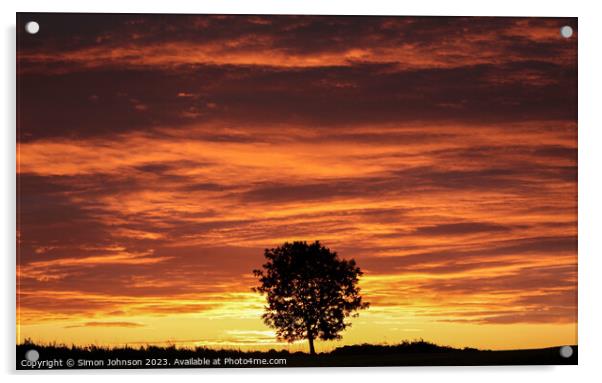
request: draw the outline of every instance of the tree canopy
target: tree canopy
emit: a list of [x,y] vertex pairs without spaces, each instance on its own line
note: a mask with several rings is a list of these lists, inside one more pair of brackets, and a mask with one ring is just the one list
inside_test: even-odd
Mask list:
[[368,308],[368,303],[362,301],[358,280],[363,273],[353,260],[340,259],[337,254],[317,241],[310,244],[304,241],[297,241],[274,248],[265,250],[264,255],[267,260],[262,270],[254,270],[254,275],[259,278],[260,285],[253,290],[266,295],[267,305],[262,318],[267,325],[276,329],[276,334],[279,339],[291,342],[302,339],[308,339],[311,354],[315,354],[314,339],[331,340],[341,338],[340,332],[351,325],[346,319],[351,316],[357,316],[356,310]]

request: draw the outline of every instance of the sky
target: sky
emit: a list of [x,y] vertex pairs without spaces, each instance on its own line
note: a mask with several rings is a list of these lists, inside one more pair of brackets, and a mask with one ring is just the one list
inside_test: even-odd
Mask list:
[[[364,272],[360,285],[364,300],[370,304],[336,342],[317,342],[318,351],[346,344],[389,343],[421,338],[445,345],[503,349],[577,344],[577,19],[543,18],[494,18],[56,14],[18,14],[17,55],[17,340],[99,345],[174,344],[181,346],[306,349],[306,343],[281,343],[260,319],[266,299],[250,290],[258,284],[251,271],[264,263],[263,250],[294,240],[319,241],[346,259],[353,258]],[[22,25],[33,18],[41,25],[38,35],[26,35]],[[562,25],[573,26],[571,39],[559,36]]]

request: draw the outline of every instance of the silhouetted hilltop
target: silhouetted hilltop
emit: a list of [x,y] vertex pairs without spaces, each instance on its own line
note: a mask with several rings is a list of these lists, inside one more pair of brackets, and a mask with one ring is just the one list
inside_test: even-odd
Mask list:
[[349,345],[343,346],[335,349],[329,354],[336,355],[355,355],[360,354],[369,355],[395,353],[445,353],[463,351],[480,351],[474,348],[469,348],[459,349],[446,346],[442,346],[423,340],[418,340],[414,341],[403,341],[402,343],[395,345],[377,345],[371,344]]

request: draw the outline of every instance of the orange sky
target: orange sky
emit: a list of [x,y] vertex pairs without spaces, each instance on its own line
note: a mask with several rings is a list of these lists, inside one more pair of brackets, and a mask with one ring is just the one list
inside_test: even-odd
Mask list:
[[[43,29],[36,36],[18,35],[18,338],[73,343],[124,344],[165,343],[250,348],[281,347],[305,351],[306,344],[280,344],[260,319],[264,300],[249,290],[256,283],[250,271],[263,263],[263,249],[294,240],[319,240],[345,258],[354,258],[365,273],[360,283],[365,300],[371,303],[338,342],[318,343],[318,350],[342,344],[393,342],[421,337],[442,344],[491,348],[538,347],[577,343],[577,202],[576,35],[562,40],[558,28],[568,23],[577,31],[575,19],[459,18],[417,18],[85,15],[37,14]],[[19,24],[31,16],[19,14]]]

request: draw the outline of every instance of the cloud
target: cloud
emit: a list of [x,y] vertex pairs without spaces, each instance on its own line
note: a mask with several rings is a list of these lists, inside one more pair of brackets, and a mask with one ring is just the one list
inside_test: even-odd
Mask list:
[[[23,108],[37,112],[24,114],[20,120],[19,142],[51,137],[78,137],[103,136],[133,131],[160,134],[162,127],[194,123],[219,124],[225,127],[248,125],[272,126],[276,132],[281,125],[307,125],[315,127],[338,127],[344,131],[351,126],[381,123],[452,121],[474,124],[544,120],[572,120],[576,114],[575,92],[571,84],[576,81],[574,67],[525,61],[519,64],[485,64],[448,68],[402,69],[387,63],[364,64],[360,63],[344,67],[322,67],[297,69],[262,67],[233,67],[210,64],[196,65],[185,70],[170,71],[160,68],[110,68],[100,71],[77,71],[60,74],[23,75],[19,84],[23,92],[34,96],[22,99]],[[206,136],[217,141],[254,140],[253,136],[214,133]],[[545,79],[558,79],[551,83],[522,82],[525,75],[534,71]],[[390,139],[407,141],[421,138],[405,134]],[[194,91],[198,97],[177,97],[182,90]],[[72,88],[72,92],[56,94],[62,86]],[[90,103],[91,88],[98,100]],[[503,84],[491,79],[498,77],[506,80]],[[339,132],[329,131],[327,135],[338,136]],[[364,135],[365,139],[378,139]],[[353,84],[341,87],[336,84]]]
[[[245,124],[278,126],[295,124],[347,128],[352,125],[417,121],[457,121],[475,124],[543,120],[575,120],[576,113],[576,56],[576,39],[560,39],[558,30],[562,25],[575,24],[576,20],[564,18],[533,19],[523,18],[446,18],[436,22],[428,18],[275,16],[266,24],[253,23],[248,17],[178,16],[189,23],[174,29],[167,20],[150,16],[141,20],[133,15],[114,15],[109,23],[101,16],[88,16],[84,27],[79,19],[66,36],[64,16],[35,15],[46,25],[44,45],[19,35],[19,89],[28,96],[20,100],[20,108],[36,111],[20,115],[18,141],[55,137],[85,137],[132,132],[157,132],[161,127],[195,123],[220,123],[231,126]],[[254,139],[251,136],[214,133],[216,140]],[[378,139],[377,135],[371,137],[364,133],[363,139]],[[413,138],[400,136],[389,138],[403,140]],[[18,22],[27,20],[23,13]]]
[[469,234],[487,232],[495,232],[512,230],[510,228],[497,224],[482,222],[464,222],[462,223],[442,224],[431,226],[420,227],[415,230],[415,234],[430,235],[448,235]]
[[81,324],[66,326],[66,328],[90,327],[121,327],[128,328],[143,327],[146,325],[140,323],[132,322],[86,322]]
[[46,25],[48,42],[43,46],[26,40],[19,58],[27,64],[25,68],[41,66],[52,70],[59,63],[90,69],[100,66],[177,66],[201,63],[287,67],[337,66],[351,64],[356,61],[373,62],[397,62],[408,67],[451,67],[479,63],[497,63],[508,61],[537,59],[556,62],[571,61],[576,40],[560,42],[557,29],[568,23],[577,28],[575,20],[566,18],[531,19],[525,18],[447,18],[436,21],[426,18],[300,16],[273,16],[265,23],[257,23],[252,16],[179,16],[179,28],[173,28],[169,20],[148,16],[142,19],[129,15],[114,15],[112,22],[106,23],[98,16],[86,17],[87,25],[79,27],[77,38],[67,39],[59,17],[46,17],[40,14],[40,21]]
[[[443,250],[437,250],[425,252],[410,253],[405,255],[391,255],[376,257],[370,257],[364,260],[365,267],[373,271],[398,270],[411,270],[415,267],[446,264],[454,265],[455,262],[460,261],[471,264],[478,268],[481,261],[486,266],[488,261],[494,261],[498,258],[503,259],[507,256],[514,256],[527,257],[531,255],[537,255],[541,257],[548,256],[574,255],[577,249],[577,239],[574,235],[564,237],[543,237],[508,239],[502,240],[480,239],[475,243],[466,244],[458,248],[450,248]],[[398,252],[405,252],[402,247]]]

